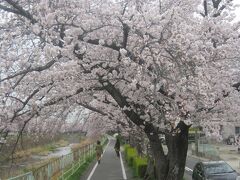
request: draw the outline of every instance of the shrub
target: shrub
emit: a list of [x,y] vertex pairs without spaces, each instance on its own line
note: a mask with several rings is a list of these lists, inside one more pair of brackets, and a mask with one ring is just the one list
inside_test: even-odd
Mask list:
[[133,148],[129,147],[128,149],[127,147],[126,154],[126,159],[129,165],[132,166],[133,164],[133,159],[137,156],[137,152],[135,148]]
[[136,175],[139,177],[144,177],[147,167],[147,158],[145,157],[135,157],[133,161],[133,166],[135,174]]
[[126,144],[123,146],[124,150],[124,154],[126,158],[127,149],[131,147],[129,144]]

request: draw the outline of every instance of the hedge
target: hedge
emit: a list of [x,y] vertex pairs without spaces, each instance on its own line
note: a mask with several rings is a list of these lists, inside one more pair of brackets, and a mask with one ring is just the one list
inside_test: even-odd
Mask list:
[[135,157],[133,161],[133,166],[135,174],[136,175],[139,177],[142,177],[140,178],[144,177],[147,167],[147,161],[148,161],[146,157]]
[[132,147],[128,144],[126,144],[122,147],[124,147],[124,154],[126,158],[127,149]]
[[134,173],[136,176],[140,177],[144,177],[147,167],[147,159],[146,157],[142,157],[138,156],[137,150],[129,145],[130,144],[125,144],[124,147],[124,153],[126,161],[127,162],[129,166],[133,167]]
[[[143,178],[146,172],[148,163],[148,158],[146,157],[142,157],[138,156],[137,151],[136,149],[132,147],[129,144],[125,144],[124,147],[124,152],[125,158],[128,164],[133,167],[134,173],[135,176],[139,176],[137,177]],[[185,180],[185,178],[182,179]]]
[[138,151],[134,148],[128,147],[130,148],[127,148],[126,152],[125,156],[126,154],[126,159],[128,164],[130,165],[128,166],[133,166],[133,162],[134,158],[138,156],[137,152]]

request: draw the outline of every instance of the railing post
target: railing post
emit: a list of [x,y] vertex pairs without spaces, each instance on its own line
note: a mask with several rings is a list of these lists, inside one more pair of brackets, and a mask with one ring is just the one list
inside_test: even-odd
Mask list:
[[89,144],[89,155],[91,158],[91,144]]
[[91,144],[90,146],[91,158],[93,155],[93,144]]
[[63,159],[63,155],[60,160],[61,172],[61,178],[59,179],[63,179],[64,173],[64,164],[62,163],[64,163]]
[[79,156],[79,160],[81,166],[82,163],[82,148],[80,148],[79,151],[80,155]]
[[95,144],[93,144],[92,147],[92,153],[94,156],[95,150]]
[[72,168],[71,173],[72,176],[74,172],[74,163],[72,163],[72,167],[70,168]]
[[89,143],[87,146],[87,159],[89,156]]
[[78,153],[78,162],[80,168],[81,162],[81,150],[79,148]]
[[88,154],[88,145],[86,145],[86,160],[87,162]]
[[88,145],[88,158],[90,155],[90,145]]
[[90,158],[92,154],[91,153],[91,144],[89,144],[89,156]]
[[84,164],[86,162],[86,158],[85,149],[86,146],[84,146],[83,149],[83,154]]
[[91,147],[90,143],[88,148],[89,152],[88,156],[90,157],[91,156],[91,152],[90,145]]
[[49,163],[47,169],[48,167],[48,179],[50,180],[52,175],[52,165],[53,164]]
[[30,174],[30,179],[28,180],[34,180],[34,177],[32,171]]

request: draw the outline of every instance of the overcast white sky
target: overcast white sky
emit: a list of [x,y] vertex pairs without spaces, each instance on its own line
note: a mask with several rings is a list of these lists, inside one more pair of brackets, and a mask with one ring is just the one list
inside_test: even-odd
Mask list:
[[[238,7],[236,11],[237,19],[238,20],[240,20],[240,7]],[[235,0],[235,4],[236,4],[240,6],[240,0]]]

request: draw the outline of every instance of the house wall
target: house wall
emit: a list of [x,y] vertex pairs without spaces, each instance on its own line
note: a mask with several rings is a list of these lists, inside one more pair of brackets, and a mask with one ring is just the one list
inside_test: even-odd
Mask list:
[[235,133],[235,127],[240,127],[240,123],[236,123],[235,125],[234,123],[232,124],[223,125],[222,135],[225,140],[227,138],[231,135],[235,135],[233,136],[239,135]]

